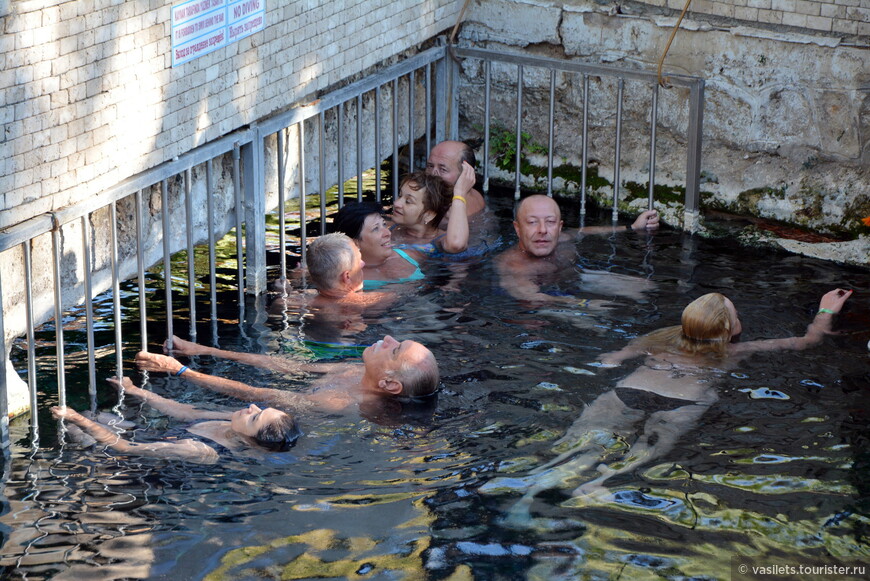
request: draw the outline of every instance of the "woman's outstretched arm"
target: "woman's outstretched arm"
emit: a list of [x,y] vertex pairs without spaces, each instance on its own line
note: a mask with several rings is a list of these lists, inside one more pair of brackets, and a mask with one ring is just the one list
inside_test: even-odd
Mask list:
[[764,340],[752,341],[734,344],[731,350],[732,354],[745,354],[760,351],[769,351],[786,349],[795,350],[801,350],[820,344],[825,335],[831,334],[832,329],[833,317],[840,312],[845,302],[851,295],[853,291],[838,288],[828,292],[820,300],[819,309],[803,336]]
[[185,439],[172,442],[138,443],[129,442],[103,426],[84,417],[72,408],[55,406],[51,408],[52,415],[57,419],[62,419],[74,423],[99,442],[114,450],[123,454],[171,459],[185,460],[200,463],[212,464],[218,461],[218,454],[213,448],[201,442],[190,439]]
[[115,376],[106,380],[121,393],[141,401],[163,413],[173,418],[186,421],[205,419],[230,419],[232,414],[228,412],[201,410],[190,404],[184,404],[161,396],[150,391],[144,390],[134,385],[129,377],[123,377],[121,382]]

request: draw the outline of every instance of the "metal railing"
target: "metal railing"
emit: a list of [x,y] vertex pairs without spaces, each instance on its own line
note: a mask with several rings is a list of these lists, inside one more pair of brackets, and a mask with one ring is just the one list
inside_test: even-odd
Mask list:
[[[652,209],[655,181],[659,86],[657,73],[601,65],[467,48],[456,48],[452,51],[459,57],[482,61],[484,66],[484,95],[483,188],[488,191],[491,165],[490,137],[491,131],[492,63],[504,63],[516,68],[515,94],[516,108],[515,116],[514,175],[515,199],[519,198],[521,190],[521,165],[523,122],[523,89],[526,82],[525,73],[528,68],[543,69],[549,73],[547,124],[548,161],[547,174],[547,194],[553,196],[554,142],[554,128],[557,73],[569,76],[565,83],[571,84],[572,78],[581,84],[583,97],[582,120],[580,127],[581,140],[577,147],[582,153],[580,195],[580,215],[586,213],[587,176],[589,157],[590,78],[606,77],[617,80],[617,90],[613,104],[616,114],[614,128],[614,168],[612,212],[613,220],[617,220],[621,181],[620,174],[623,113],[626,81],[635,81],[649,93],[648,116],[649,156],[648,205]],[[701,143],[703,125],[704,79],[682,75],[668,75],[669,88],[677,87],[688,90],[686,118],[685,213],[684,228],[692,232],[699,208],[699,198]]]
[[[336,185],[339,206],[344,202],[346,184],[356,181],[357,198],[363,195],[363,173],[375,169],[375,195],[379,200],[383,187],[379,166],[387,158],[396,171],[402,147],[413,169],[416,142],[423,140],[426,155],[434,142],[458,137],[457,92],[460,86],[460,67],[442,44],[321,97],[318,101],[274,116],[202,146],[71,207],[35,217],[0,233],[0,255],[3,261],[21,261],[23,275],[11,285],[24,285],[24,297],[16,306],[25,312],[27,375],[31,411],[37,409],[35,330],[42,321],[54,320],[58,405],[66,404],[64,313],[68,305],[84,305],[90,396],[95,406],[96,380],[93,298],[107,289],[111,291],[114,361],[118,376],[123,375],[123,337],[119,284],[123,278],[138,278],[139,336],[142,348],[148,347],[145,271],[162,262],[166,311],[166,337],[173,334],[172,252],[186,249],[187,279],[174,284],[186,291],[190,334],[195,339],[197,279],[194,247],[202,241],[208,245],[208,281],[198,286],[208,289],[211,322],[217,319],[215,240],[235,229],[236,282],[240,323],[244,320],[245,293],[259,294],[266,290],[266,206],[278,207],[280,272],[287,272],[287,202],[297,204],[299,214],[298,259],[305,261],[309,201],[316,195],[321,232],[327,221],[326,191]],[[511,63],[517,67],[516,154],[516,191],[519,196],[523,67],[542,67],[550,70],[548,193],[552,195],[555,71],[565,71],[582,77],[584,100],[582,135],[583,165],[581,212],[585,210],[587,133],[589,77],[607,75],[618,79],[614,205],[614,220],[619,188],[619,142],[624,78],[655,84],[655,74],[472,49],[450,49],[458,57],[485,62],[485,122],[482,167],[485,191],[490,188],[490,116],[491,62]],[[671,76],[671,83],[690,89],[686,197],[686,213],[697,213],[703,80]],[[0,314],[0,440],[8,448],[7,352],[3,325],[15,309]],[[46,236],[50,238],[51,290],[34,296],[32,252]],[[654,85],[651,105],[650,192],[654,183],[657,91]],[[69,279],[64,273],[68,253],[81,257],[81,277]],[[215,181],[229,173],[229,178],[222,199]],[[118,218],[118,206],[132,207],[132,217]],[[119,240],[120,227],[135,232],[131,239]],[[34,443],[39,441],[35,412],[31,422]],[[214,206],[223,200],[229,208],[221,214]],[[103,214],[108,214],[103,230],[96,227]],[[72,248],[75,231],[80,230],[78,248]],[[4,292],[9,281],[0,280],[0,299]],[[266,188],[270,176],[276,176],[274,188]],[[395,197],[399,180],[392,179],[392,193]],[[106,264],[100,268],[96,256],[99,252]],[[159,191],[159,212],[148,212],[156,205]],[[266,155],[269,148],[275,146],[275,156]],[[391,137],[383,139],[387,126]]]

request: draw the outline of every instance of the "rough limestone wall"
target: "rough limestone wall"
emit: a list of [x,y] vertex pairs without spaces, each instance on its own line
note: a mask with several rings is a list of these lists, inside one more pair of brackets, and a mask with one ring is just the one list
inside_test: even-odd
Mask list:
[[[734,20],[705,20],[691,12],[674,40],[665,62],[665,71],[700,76],[706,80],[702,172],[703,205],[787,221],[822,231],[857,234],[867,229],[858,221],[870,212],[870,37],[844,38],[781,27],[764,27]],[[610,64],[654,71],[678,15],[672,11],[633,3],[619,6],[587,0],[564,2],[517,0],[485,0],[474,2],[462,30],[461,41],[467,45]],[[667,96],[660,105],[662,154],[657,164],[657,183],[680,184],[684,179],[684,157],[668,154],[668,140],[679,141],[680,123],[678,116],[667,110]],[[625,180],[648,181],[646,151],[633,152],[632,136],[627,134],[621,168]],[[482,102],[480,69],[466,65],[462,103]],[[556,120],[557,126],[575,125],[580,109],[563,107]],[[598,172],[604,177],[613,176],[612,155],[602,155]],[[560,149],[557,136],[555,156],[576,160],[580,152]],[[476,135],[472,120],[466,118],[463,132],[468,138]],[[580,90],[575,87],[560,87],[563,96]],[[547,143],[546,132],[532,136],[539,143]],[[515,116],[509,105],[501,114],[510,119]],[[546,121],[546,108],[537,114]],[[532,120],[523,129],[532,131]]]
[[[755,23],[782,25],[850,36],[870,36],[870,5],[864,0],[693,0],[690,7],[690,13],[733,18]],[[637,0],[638,4],[682,10],[685,4],[685,0]]]
[[[390,62],[454,25],[460,6],[453,0],[345,0],[338,2],[303,0],[265,0],[266,29],[178,67],[171,68],[171,8],[181,1],[139,0],[2,0],[0,4],[0,104],[3,132],[0,138],[0,230],[48,212],[79,203],[143,171],[156,166],[212,140],[315,97],[319,92]],[[17,247],[0,255],[6,342],[24,332],[23,251]],[[69,305],[81,299],[83,274],[80,222],[63,227],[61,234],[61,275],[67,290],[63,301]],[[39,323],[52,316],[51,237],[43,235],[32,243],[35,321]],[[109,258],[108,211],[92,214],[91,266],[96,269],[94,288],[107,289]],[[230,159],[215,167],[219,221],[232,225]],[[135,242],[127,226],[133,219],[131,199],[118,204],[120,254],[128,257]],[[146,221],[159,219],[161,207],[159,187],[145,193]],[[181,184],[173,180],[169,202],[174,220],[184,220]],[[148,263],[161,256],[161,241],[146,224]],[[10,410],[17,411],[27,406],[24,388],[19,383],[10,395]],[[193,195],[205,199],[204,169],[194,170]],[[205,233],[204,203],[194,206],[194,223],[200,234]],[[184,248],[184,228],[173,223],[171,247]],[[265,178],[274,195],[275,163]],[[122,264],[122,277],[134,273],[135,263]],[[267,141],[266,156],[275,156],[275,138]],[[296,155],[294,136],[291,132],[287,154]]]

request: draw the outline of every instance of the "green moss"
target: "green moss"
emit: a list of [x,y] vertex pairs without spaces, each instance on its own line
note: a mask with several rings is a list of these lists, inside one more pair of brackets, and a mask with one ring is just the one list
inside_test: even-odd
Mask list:
[[[684,203],[685,199],[685,187],[679,186],[668,186],[657,184],[653,188],[653,195],[655,200],[661,203]],[[649,187],[648,182],[642,184],[637,182],[627,182],[623,185],[630,194],[624,201],[627,203],[637,198],[647,199],[649,194]]]

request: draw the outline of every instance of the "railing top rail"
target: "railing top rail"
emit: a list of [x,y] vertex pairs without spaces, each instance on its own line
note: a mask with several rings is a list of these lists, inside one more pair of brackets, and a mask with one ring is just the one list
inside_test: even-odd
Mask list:
[[[593,75],[602,75],[654,83],[659,81],[656,72],[637,70],[628,70],[616,67],[543,57],[514,54],[481,49],[454,47],[453,52],[458,56],[493,61],[497,61]],[[691,87],[699,83],[703,84],[704,80],[699,77],[677,74],[670,74],[665,77],[670,84],[678,86]]]
[[254,132],[249,128],[245,128],[193,149],[174,159],[130,177],[112,187],[75,204],[51,212],[38,215],[6,229],[0,232],[0,253],[35,237],[102,208],[135,192],[160,182],[195,166],[232,151],[237,143],[240,145],[250,143],[254,137]]
[[400,77],[408,74],[428,64],[434,63],[446,56],[446,48],[442,46],[435,46],[409,58],[332,92],[307,106],[295,108],[261,121],[258,126],[261,132],[267,135],[318,115],[328,110]]

